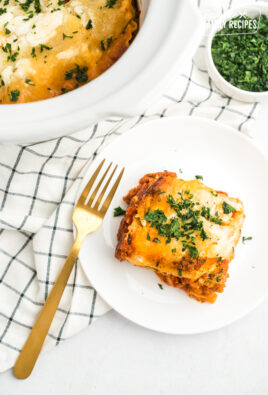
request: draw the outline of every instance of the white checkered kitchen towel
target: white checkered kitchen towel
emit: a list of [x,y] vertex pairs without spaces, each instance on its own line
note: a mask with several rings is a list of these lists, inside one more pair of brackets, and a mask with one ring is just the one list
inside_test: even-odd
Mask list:
[[[0,145],[0,338],[0,371],[4,371],[13,365],[71,247],[73,239],[71,215],[74,207],[74,202],[83,173],[103,147],[113,139],[138,123],[145,122],[149,119],[174,115],[198,115],[223,122],[248,135],[256,114],[257,105],[241,103],[221,94],[208,76],[204,62],[204,45],[200,45],[195,57],[158,103],[139,116],[126,120],[117,118],[107,119],[73,135],[46,142],[28,146]],[[109,310],[109,306],[101,299],[91,285],[78,261],[72,273],[45,343],[44,349],[51,348],[89,325],[97,318]],[[226,9],[237,4],[239,0],[199,0],[198,4],[204,16],[211,15],[219,15]]]

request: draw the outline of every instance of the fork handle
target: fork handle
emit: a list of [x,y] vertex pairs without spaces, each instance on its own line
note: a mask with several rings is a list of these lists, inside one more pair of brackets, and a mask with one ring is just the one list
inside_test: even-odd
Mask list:
[[77,236],[66,260],[49,294],[29,335],[15,364],[13,372],[16,377],[20,379],[25,379],[30,375],[33,369],[39,355],[55,314],[63,293],[72,270],[77,258],[84,239],[86,235],[79,235],[77,232]]

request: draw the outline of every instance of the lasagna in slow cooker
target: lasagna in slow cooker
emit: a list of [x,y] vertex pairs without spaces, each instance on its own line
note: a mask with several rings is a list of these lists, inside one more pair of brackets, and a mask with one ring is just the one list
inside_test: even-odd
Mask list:
[[25,103],[50,98],[70,91],[96,78],[114,63],[124,52],[128,47],[138,28],[136,2],[132,0],[0,0],[0,103]]
[[218,293],[223,292],[228,275],[228,266],[234,255],[235,248],[240,238],[241,230],[245,216],[242,202],[238,199],[229,197],[226,193],[213,190],[205,185],[199,180],[185,181],[177,178],[176,173],[166,172],[147,174],[141,179],[138,186],[130,191],[124,199],[128,205],[127,211],[121,223],[118,233],[118,243],[115,256],[121,261],[126,260],[134,265],[153,270],[163,282],[182,289],[191,297],[201,302],[215,302]]

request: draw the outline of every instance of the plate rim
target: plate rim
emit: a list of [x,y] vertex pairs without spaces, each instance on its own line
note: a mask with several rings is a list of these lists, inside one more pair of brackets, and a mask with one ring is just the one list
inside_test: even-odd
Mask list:
[[[228,125],[208,118],[197,116],[185,116],[176,115],[154,119],[149,120],[133,126],[124,132],[107,145],[91,163],[87,167],[79,186],[76,197],[75,202],[76,203],[82,191],[82,188],[89,176],[91,166],[104,156],[106,151],[111,148],[112,145],[116,144],[119,139],[129,133],[134,133],[136,129],[155,123],[170,121],[170,120],[182,122],[199,122],[226,129],[231,134],[247,142],[248,145],[253,147],[263,158],[268,164],[268,157],[262,149],[256,143],[253,138],[244,134],[238,130]],[[204,330],[182,331],[157,329],[154,327],[134,319],[126,313],[121,312],[120,308],[116,307],[105,298],[101,292],[91,282],[86,270],[85,270],[79,253],[78,257],[82,266],[86,276],[93,287],[99,295],[117,314],[135,324],[148,330],[151,330],[158,333],[173,335],[196,335],[213,332],[214,331],[219,330],[232,324],[240,320],[245,317],[257,308],[268,296],[268,289],[263,295],[250,309],[223,323]],[[73,224],[74,233],[73,231],[73,237],[75,238],[76,231]]]

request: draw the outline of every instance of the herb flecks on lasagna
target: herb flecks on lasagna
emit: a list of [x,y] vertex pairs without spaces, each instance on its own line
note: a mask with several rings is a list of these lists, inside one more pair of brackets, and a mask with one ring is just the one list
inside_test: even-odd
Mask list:
[[66,93],[96,78],[113,64],[127,49],[138,28],[137,20],[138,14],[133,0],[3,0],[0,3],[0,104],[15,103],[25,103],[45,99]]
[[115,257],[121,261],[127,260],[134,265],[153,270],[163,282],[182,289],[191,297],[201,302],[207,302],[214,303],[218,293],[223,292],[228,275],[228,266],[234,255],[235,248],[239,240],[245,216],[242,202],[238,199],[229,197],[226,193],[213,190],[202,183],[199,179],[188,181],[178,179],[176,174],[166,171],[146,175],[141,179],[138,186],[132,189],[124,199],[128,206],[126,213],[121,223],[118,233],[118,242]]

